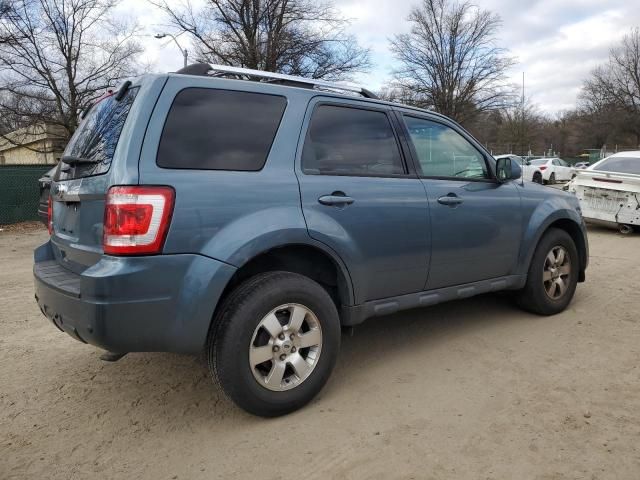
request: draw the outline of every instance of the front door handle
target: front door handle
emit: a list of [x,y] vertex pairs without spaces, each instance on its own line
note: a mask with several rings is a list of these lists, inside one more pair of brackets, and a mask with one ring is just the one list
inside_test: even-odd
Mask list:
[[450,193],[445,196],[438,198],[438,203],[452,207],[455,207],[463,203],[463,199],[459,197],[455,194],[454,193]]
[[344,192],[336,191],[329,195],[324,195],[318,198],[318,202],[323,205],[334,206],[343,206],[353,204],[355,200],[351,197],[345,195]]

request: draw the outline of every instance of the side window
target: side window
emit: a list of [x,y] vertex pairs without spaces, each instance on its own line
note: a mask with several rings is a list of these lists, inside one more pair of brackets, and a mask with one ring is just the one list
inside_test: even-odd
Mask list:
[[187,88],[177,94],[166,119],[157,155],[157,165],[164,168],[254,171],[262,169],[266,160],[286,106],[286,98],[279,96],[236,91],[201,88]]
[[319,105],[313,112],[304,144],[302,156],[302,168],[306,174],[350,175],[391,175],[404,174],[405,171],[397,142],[387,115],[383,112],[331,105]]
[[427,120],[409,116],[403,116],[417,154],[422,176],[433,177],[454,177],[476,179],[485,179],[490,177],[484,157],[474,146],[458,133],[448,126]]
[[555,159],[552,161],[553,165],[557,166],[561,166],[561,164],[559,160]]

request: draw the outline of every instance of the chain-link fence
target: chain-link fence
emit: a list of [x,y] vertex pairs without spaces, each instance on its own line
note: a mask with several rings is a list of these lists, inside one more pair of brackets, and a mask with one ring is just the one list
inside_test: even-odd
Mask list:
[[35,220],[39,217],[37,216],[40,192],[38,179],[51,169],[53,165],[2,165],[0,168],[0,225],[10,224],[30,220]]

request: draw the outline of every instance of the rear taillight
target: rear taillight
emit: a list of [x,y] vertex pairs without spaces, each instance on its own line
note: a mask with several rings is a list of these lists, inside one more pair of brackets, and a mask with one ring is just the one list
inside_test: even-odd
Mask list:
[[118,186],[109,188],[105,206],[103,244],[104,253],[115,255],[153,254],[161,252],[173,211],[175,194],[171,187],[161,186]]
[[48,233],[51,235],[53,232],[53,210],[52,199],[50,195],[49,195],[48,199],[47,214],[47,223]]
[[547,168],[547,166],[541,166],[538,168],[542,171],[546,170]]

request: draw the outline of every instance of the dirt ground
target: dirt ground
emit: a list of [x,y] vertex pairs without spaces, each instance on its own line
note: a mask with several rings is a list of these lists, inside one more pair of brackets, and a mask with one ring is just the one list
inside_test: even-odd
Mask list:
[[568,311],[546,319],[517,311],[506,295],[489,295],[368,321],[351,336],[344,336],[338,365],[328,385],[307,408],[283,418],[266,420],[249,416],[230,404],[211,382],[204,364],[197,358],[168,354],[131,354],[112,365],[99,360],[100,351],[62,334],[44,319],[33,300],[31,251],[46,239],[45,230],[0,231],[0,479],[215,479],[219,478],[462,479],[640,479],[640,235],[625,237],[614,231],[590,228],[591,265]]

